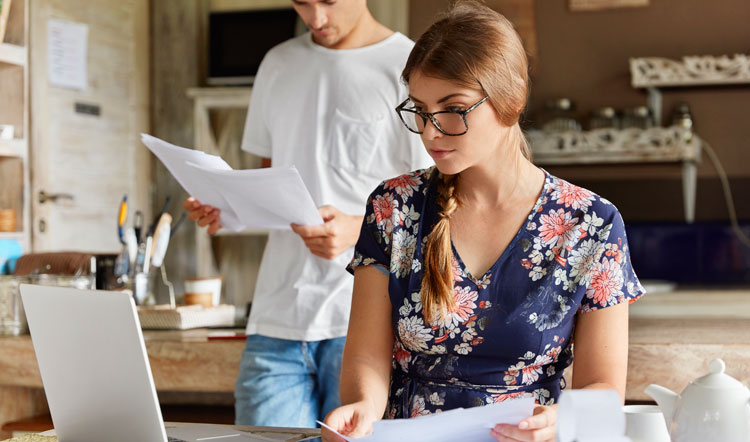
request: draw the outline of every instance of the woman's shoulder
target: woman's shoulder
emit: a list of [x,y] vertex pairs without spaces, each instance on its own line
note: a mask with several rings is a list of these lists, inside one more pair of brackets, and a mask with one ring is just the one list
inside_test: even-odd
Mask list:
[[386,197],[397,200],[402,203],[409,203],[418,198],[422,198],[427,192],[431,179],[435,172],[435,166],[428,168],[420,169],[398,176],[383,181],[371,194],[371,199]]
[[612,202],[590,190],[572,183],[566,180],[547,173],[547,177],[544,194],[542,199],[543,207],[539,208],[541,212],[556,211],[569,212],[571,216],[579,217],[587,215],[591,216],[595,215],[600,218],[611,219],[619,215],[619,211]]

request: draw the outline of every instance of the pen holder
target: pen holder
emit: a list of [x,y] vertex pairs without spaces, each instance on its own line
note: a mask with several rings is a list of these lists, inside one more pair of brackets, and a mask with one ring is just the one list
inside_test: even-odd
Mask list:
[[149,305],[155,303],[155,298],[153,293],[153,289],[155,281],[155,273],[151,272],[147,273],[140,272],[135,274],[132,280],[132,289],[135,302],[138,305]]

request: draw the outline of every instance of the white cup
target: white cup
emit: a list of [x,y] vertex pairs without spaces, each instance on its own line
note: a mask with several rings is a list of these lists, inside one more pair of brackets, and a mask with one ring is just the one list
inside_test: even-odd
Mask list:
[[659,407],[655,405],[625,405],[623,409],[626,419],[626,435],[634,442],[670,442],[670,438],[664,417]]
[[184,281],[184,293],[212,293],[212,305],[216,306],[220,304],[221,289],[222,283],[222,277],[207,277],[203,278],[189,278]]

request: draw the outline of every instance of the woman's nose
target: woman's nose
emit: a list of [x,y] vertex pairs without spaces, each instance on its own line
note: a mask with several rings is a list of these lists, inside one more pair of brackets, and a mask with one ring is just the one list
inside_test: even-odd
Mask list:
[[428,118],[425,125],[422,135],[423,139],[427,140],[431,140],[439,138],[443,136],[443,135],[437,128],[434,124],[431,119]]

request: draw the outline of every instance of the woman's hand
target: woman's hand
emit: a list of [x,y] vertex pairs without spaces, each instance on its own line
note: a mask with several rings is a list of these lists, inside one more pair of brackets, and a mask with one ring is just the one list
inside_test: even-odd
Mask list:
[[[380,418],[374,416],[371,404],[365,401],[361,401],[339,407],[330,412],[324,420],[325,424],[333,428],[338,432],[343,435],[354,437],[362,437],[372,432],[372,423]],[[346,442],[334,433],[324,427],[321,430],[322,439],[326,442]]]
[[190,219],[197,222],[197,225],[201,227],[208,226],[208,233],[211,235],[215,234],[221,227],[220,216],[220,210],[208,205],[203,205],[192,197],[190,197],[185,200],[183,207],[188,213]]
[[521,421],[517,426],[506,424],[497,424],[489,433],[498,441],[505,442],[527,441],[540,442],[554,442],[556,430],[557,405],[547,406],[536,405],[533,415]]

